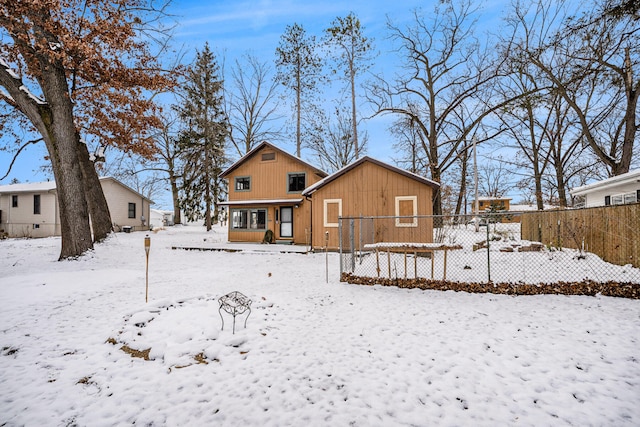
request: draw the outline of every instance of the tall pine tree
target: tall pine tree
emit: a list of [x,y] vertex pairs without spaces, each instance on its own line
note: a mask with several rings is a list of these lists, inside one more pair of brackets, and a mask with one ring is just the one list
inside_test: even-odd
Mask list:
[[180,116],[186,125],[186,129],[182,134],[179,141],[184,163],[181,191],[181,206],[187,218],[192,221],[204,218],[207,231],[211,231],[212,223],[217,221],[218,213],[218,201],[223,197],[226,190],[224,180],[219,177],[227,163],[225,155],[225,144],[228,134],[228,123],[223,104],[223,81],[220,75],[220,68],[207,43],[202,52],[197,52],[195,62],[188,68],[182,94],[182,103],[177,108]]

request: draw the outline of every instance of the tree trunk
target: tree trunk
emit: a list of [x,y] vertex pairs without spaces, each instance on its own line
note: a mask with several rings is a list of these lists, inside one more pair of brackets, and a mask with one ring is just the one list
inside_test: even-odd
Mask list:
[[60,215],[62,246],[59,259],[74,258],[93,248],[85,190],[85,186],[78,156],[77,143],[79,139],[75,125],[64,69],[60,66],[49,64],[43,71],[43,87],[50,104],[40,109],[41,118],[46,129],[45,140],[49,153],[56,183],[56,188]]
[[468,151],[466,146],[462,153],[460,158],[461,164],[460,190],[459,190],[454,214],[458,218],[462,210],[463,204],[466,209],[465,198],[467,188],[467,184],[466,179],[468,164]]
[[181,214],[179,196],[179,192],[175,176],[173,172],[174,171],[170,171],[170,181],[172,197],[174,213],[174,224],[181,224]]
[[85,195],[91,220],[91,225],[93,232],[93,238],[95,242],[102,242],[113,230],[109,208],[93,162],[89,161],[89,153],[85,143],[78,141],[78,158],[82,169],[83,177],[85,184]]
[[618,175],[629,172],[633,155],[633,147],[638,129],[636,125],[636,113],[639,95],[638,90],[638,85],[634,85],[633,66],[630,57],[630,49],[625,47],[624,74],[624,83],[627,103],[624,117],[625,127],[622,152],[620,163],[613,171],[613,175]]
[[357,131],[357,121],[356,104],[355,81],[355,73],[353,61],[352,59],[349,63],[350,71],[351,98],[352,108],[352,118],[353,138],[355,151],[355,155],[356,161],[360,156],[360,150]]

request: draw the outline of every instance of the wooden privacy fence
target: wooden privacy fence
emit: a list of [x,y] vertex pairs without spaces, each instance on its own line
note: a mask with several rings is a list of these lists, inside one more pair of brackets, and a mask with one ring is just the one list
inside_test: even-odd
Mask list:
[[523,213],[521,223],[521,235],[522,239],[540,242],[550,247],[579,249],[596,254],[606,261],[618,265],[625,265],[630,264],[636,267],[640,267],[640,203],[633,204],[577,209],[541,211]]

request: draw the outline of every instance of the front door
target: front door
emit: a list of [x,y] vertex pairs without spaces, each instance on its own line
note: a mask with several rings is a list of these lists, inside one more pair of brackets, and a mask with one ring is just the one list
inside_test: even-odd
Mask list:
[[290,207],[280,207],[280,237],[289,238],[293,238],[293,208],[289,206]]

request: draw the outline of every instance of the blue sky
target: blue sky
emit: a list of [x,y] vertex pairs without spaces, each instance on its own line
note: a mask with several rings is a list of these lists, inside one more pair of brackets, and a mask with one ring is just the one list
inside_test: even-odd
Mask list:
[[[373,39],[374,47],[379,53],[371,72],[392,76],[399,59],[392,46],[386,26],[387,18],[401,27],[412,20],[412,10],[420,7],[429,12],[438,1],[401,0],[391,2],[387,0],[325,1],[266,0],[252,1],[229,1],[175,0],[169,12],[174,14],[178,25],[175,31],[175,44],[185,50],[187,58],[193,58],[196,49],[201,49],[207,41],[214,52],[224,55],[228,69],[236,58],[248,52],[265,61],[274,61],[275,50],[287,25],[295,23],[301,24],[308,33],[320,37],[323,30],[338,16],[344,16],[353,11],[361,21],[366,35]],[[36,182],[53,178],[40,171],[47,153],[41,143],[39,146],[31,146],[21,154],[9,176],[1,181],[0,185],[8,184],[14,177],[23,182]],[[387,130],[394,118],[390,116],[382,116],[365,122],[363,126],[369,135],[368,154],[381,160],[390,162],[393,158],[392,145],[394,141]],[[492,29],[499,28],[500,17],[509,4],[508,0],[489,0],[482,3],[481,27]],[[5,174],[11,158],[0,151],[0,176]],[[294,152],[294,142],[281,147],[290,152]],[[363,115],[367,113],[366,106],[359,109]]]

